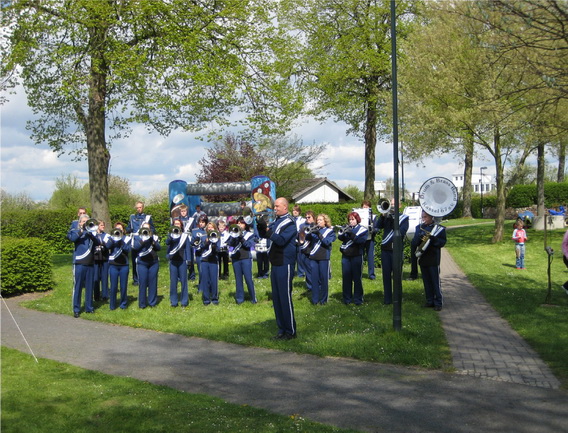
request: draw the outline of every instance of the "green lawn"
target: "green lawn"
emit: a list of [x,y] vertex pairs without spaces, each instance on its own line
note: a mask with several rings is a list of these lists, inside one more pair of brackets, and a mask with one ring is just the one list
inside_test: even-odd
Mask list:
[[228,403],[220,399],[202,395],[185,393],[168,387],[155,385],[129,378],[112,376],[45,359],[36,363],[31,355],[2,347],[2,433],[37,433],[41,432],[80,433],[121,432],[125,433],[188,432],[204,433],[293,432],[325,433],[351,431],[311,422],[293,413],[288,416],[278,415],[261,409]]
[[[220,282],[220,305],[203,307],[195,285],[190,286],[191,299],[189,308],[170,308],[168,297],[168,270],[166,261],[162,259],[159,277],[160,304],[155,308],[139,310],[136,303],[137,287],[129,287],[131,302],[127,310],[109,311],[108,304],[99,304],[94,315],[83,314],[81,318],[242,344],[326,356],[350,357],[363,360],[440,369],[451,369],[451,356],[437,313],[420,307],[424,301],[421,281],[403,281],[403,328],[399,333],[393,330],[392,306],[382,306],[382,289],[380,270],[375,281],[364,280],[366,304],[360,307],[343,305],[341,301],[341,272],[339,242],[335,242],[332,258],[332,279],[330,283],[330,302],[325,306],[311,306],[302,280],[296,278],[293,292],[298,326],[298,339],[285,342],[270,339],[277,331],[271,304],[269,280],[255,280],[259,304],[247,303],[237,306],[234,301],[234,279]],[[559,287],[568,277],[561,257],[560,246],[564,231],[548,231],[549,244],[557,251],[552,266],[553,295],[551,305],[543,305],[547,288],[547,257],[543,247],[543,232],[528,231],[526,271],[514,270],[514,244],[509,238],[513,225],[507,222],[506,240],[498,244],[491,244],[493,223],[453,228],[449,231],[447,247],[470,280],[525,339],[535,348],[564,384],[568,384],[568,322],[567,318],[568,298]],[[49,296],[25,303],[29,308],[71,315],[71,256],[55,256],[54,270],[57,287]],[[410,266],[405,263],[405,277]]]

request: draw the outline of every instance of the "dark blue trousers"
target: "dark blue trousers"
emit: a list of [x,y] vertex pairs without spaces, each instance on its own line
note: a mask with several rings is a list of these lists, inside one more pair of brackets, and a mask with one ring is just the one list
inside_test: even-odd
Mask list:
[[144,262],[139,260],[137,264],[138,279],[139,285],[139,297],[138,302],[140,308],[146,308],[146,306],[153,306],[157,305],[157,284],[159,265],[158,261],[151,263]]
[[257,303],[252,272],[252,258],[233,261],[233,266],[236,284],[236,295],[235,297],[237,304],[243,303],[245,299],[243,279],[245,280],[249,294],[252,303]]
[[278,266],[272,266],[271,275],[272,297],[276,320],[279,334],[285,334],[296,335],[296,325],[292,297],[292,284],[294,273],[294,264]]
[[328,300],[329,284],[330,264],[330,260],[310,260],[312,291],[312,304],[326,304]]
[[127,306],[127,285],[128,281],[129,265],[120,266],[114,265],[109,265],[110,283],[110,291],[109,306],[110,310],[116,309],[118,286],[120,281],[120,308],[124,310]]
[[74,313],[79,313],[81,308],[82,289],[85,288],[85,312],[94,312],[93,303],[93,295],[94,273],[94,265],[90,265],[74,264],[74,268],[73,272],[74,276],[73,297],[73,309]]
[[443,298],[441,288],[441,283],[439,273],[440,271],[439,266],[420,266],[420,270],[421,270],[427,304],[441,307],[443,304]]
[[187,306],[189,301],[188,286],[188,266],[186,261],[170,261],[169,267],[170,275],[170,303],[173,307],[178,305],[178,299],[177,284],[179,280],[181,284],[181,306]]
[[362,304],[364,300],[363,297],[362,272],[363,268],[363,259],[362,255],[349,257],[344,255],[342,258],[342,282],[343,302],[348,305],[352,302],[358,305]]
[[211,303],[218,304],[219,300],[218,285],[218,274],[219,266],[218,262],[212,262],[202,261],[199,267],[200,289],[202,292],[202,299],[204,304],[208,305]]

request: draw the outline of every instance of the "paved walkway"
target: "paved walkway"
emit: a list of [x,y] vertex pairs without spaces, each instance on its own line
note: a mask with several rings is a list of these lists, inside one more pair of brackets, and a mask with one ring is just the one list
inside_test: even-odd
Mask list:
[[484,301],[459,270],[451,258],[445,252],[442,269],[445,304],[441,316],[452,351],[454,363],[461,375],[343,359],[318,357],[229,344],[113,325],[24,309],[17,305],[18,299],[6,300],[12,314],[8,314],[2,299],[1,329],[2,345],[29,352],[15,322],[19,325],[36,356],[55,360],[115,375],[127,376],[189,392],[206,394],[239,404],[246,404],[286,415],[297,414],[318,422],[370,432],[489,432],[550,433],[567,432],[568,393],[558,388],[558,382],[539,358]]
[[560,383],[536,353],[485,300],[481,294],[472,286],[446,250],[442,249],[443,254],[441,267],[442,287],[444,298],[444,308],[440,314],[452,354],[454,367],[462,374],[489,379],[557,389]]

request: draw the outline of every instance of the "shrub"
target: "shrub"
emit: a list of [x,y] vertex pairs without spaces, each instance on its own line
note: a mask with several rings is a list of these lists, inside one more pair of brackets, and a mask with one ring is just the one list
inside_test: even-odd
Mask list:
[[2,295],[8,295],[27,292],[51,290],[54,286],[54,282],[51,265],[52,259],[52,251],[48,242],[35,238],[19,239],[3,237],[0,247],[0,254],[2,258],[2,266],[0,270],[0,278],[2,282]]

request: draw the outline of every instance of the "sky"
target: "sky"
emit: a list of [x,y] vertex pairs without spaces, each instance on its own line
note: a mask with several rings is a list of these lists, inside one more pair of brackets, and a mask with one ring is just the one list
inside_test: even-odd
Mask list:
[[[33,118],[33,114],[27,103],[24,91],[20,88],[16,95],[9,95],[10,101],[0,107],[0,153],[1,189],[12,195],[24,193],[36,201],[47,201],[54,191],[56,178],[73,174],[83,183],[88,183],[88,169],[86,160],[77,162],[69,155],[58,156],[45,144],[36,145],[32,141],[25,122]],[[199,167],[198,161],[203,158],[211,144],[195,137],[199,134],[178,131],[165,138],[156,133],[149,133],[144,125],[135,125],[129,138],[116,141],[112,145],[111,152],[110,174],[128,179],[133,193],[147,198],[160,191],[167,191],[169,181],[180,179],[190,183],[195,182]],[[330,120],[322,124],[314,120],[307,120],[290,132],[307,143],[326,143],[327,149],[320,162],[326,165],[315,174],[319,177],[326,177],[342,188],[352,185],[364,190],[364,144],[362,139],[346,133],[347,125]],[[426,180],[435,176],[442,176],[451,179],[451,175],[463,171],[458,161],[448,157],[425,160],[428,169],[409,163],[404,163],[404,181],[407,191],[417,192]],[[385,181],[393,176],[393,150],[392,143],[379,142],[376,151],[376,181]],[[495,172],[489,160],[478,164],[488,166],[487,174]]]

